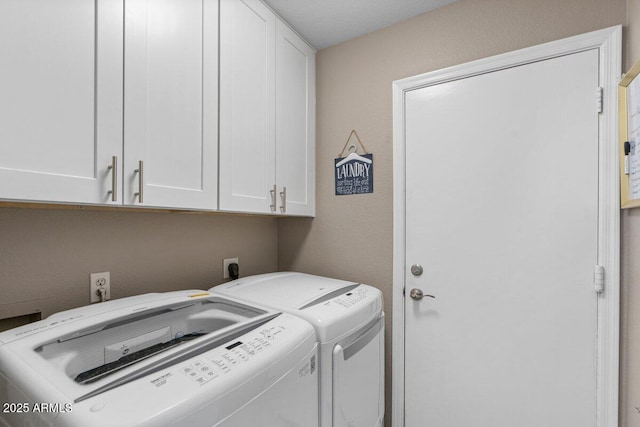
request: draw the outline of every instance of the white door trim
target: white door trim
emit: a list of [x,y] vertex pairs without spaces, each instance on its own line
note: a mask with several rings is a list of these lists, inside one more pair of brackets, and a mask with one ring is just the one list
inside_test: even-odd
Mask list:
[[[618,427],[619,329],[619,259],[620,224],[618,167],[618,114],[617,87],[621,72],[621,26],[617,26],[456,66],[396,81],[393,84],[394,189],[394,234],[392,372],[392,426],[404,427],[404,358],[405,336],[404,279],[406,265],[405,254],[405,128],[405,93],[416,89],[525,64],[592,49],[598,49],[600,60],[600,85],[603,89],[603,111],[599,119],[599,170],[598,263],[605,268],[606,276],[605,291],[598,295],[597,390],[597,427]],[[594,87],[594,109],[596,96]]]

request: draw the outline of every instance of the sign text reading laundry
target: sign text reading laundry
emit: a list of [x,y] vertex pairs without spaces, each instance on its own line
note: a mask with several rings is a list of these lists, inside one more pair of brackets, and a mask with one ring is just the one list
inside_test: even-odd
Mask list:
[[344,195],[373,193],[373,154],[358,155],[357,153],[350,153],[347,157],[335,159],[335,195]]

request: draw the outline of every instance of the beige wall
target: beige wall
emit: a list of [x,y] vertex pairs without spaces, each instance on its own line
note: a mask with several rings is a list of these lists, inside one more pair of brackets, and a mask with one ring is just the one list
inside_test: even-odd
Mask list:
[[[222,258],[239,257],[242,275],[276,271],[277,265],[277,219],[213,214],[126,212],[75,210],[53,210],[0,208],[0,319],[23,307],[37,306],[42,309],[44,317],[56,311],[89,304],[89,273],[110,270],[112,297],[117,298],[142,293],[196,288],[203,289],[222,282]],[[42,300],[35,304],[24,301]]]
[[[387,317],[386,347],[387,351],[387,415],[391,410],[390,391],[391,377],[392,224],[393,218],[392,189],[392,112],[391,85],[394,80],[594,30],[626,23],[626,0],[463,0],[456,3],[396,25],[318,52],[317,61],[317,214],[316,220],[294,219],[281,220],[279,227],[279,267],[367,282],[383,290]],[[356,129],[368,150],[375,155],[374,195],[334,196],[333,160],[339,153],[351,129]],[[640,225],[636,220],[632,247],[625,252],[628,259],[640,255]],[[627,387],[640,389],[640,378],[637,374]],[[636,266],[635,276],[636,286],[640,272]],[[635,346],[640,341],[636,331]],[[640,418],[633,420],[638,425]]]

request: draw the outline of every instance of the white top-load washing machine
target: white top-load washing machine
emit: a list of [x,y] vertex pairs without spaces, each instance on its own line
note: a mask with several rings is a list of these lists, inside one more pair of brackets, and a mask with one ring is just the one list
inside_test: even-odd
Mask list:
[[212,293],[272,307],[305,319],[315,327],[320,347],[319,369],[320,373],[320,427],[375,427],[383,425],[384,409],[384,315],[382,311],[382,294],[378,289],[363,284],[292,272],[282,272],[246,277],[209,289]]
[[0,426],[43,426],[106,427],[127,426],[242,427],[311,426],[317,424],[318,412],[317,341],[310,323],[291,315],[199,291],[180,291],[125,298],[58,313],[44,320],[0,333]]

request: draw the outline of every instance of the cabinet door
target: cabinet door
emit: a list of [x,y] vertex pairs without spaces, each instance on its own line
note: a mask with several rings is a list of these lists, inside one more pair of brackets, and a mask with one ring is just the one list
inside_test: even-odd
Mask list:
[[279,212],[294,215],[314,215],[315,203],[315,51],[284,23],[278,20],[276,28],[276,180],[279,192]]
[[0,198],[7,199],[52,202],[93,203],[111,203],[112,171],[119,169],[109,169],[114,155],[121,160],[122,133],[122,0],[67,0],[63,1],[41,0],[1,0],[0,8]]
[[125,108],[124,139],[125,163],[123,172],[125,204],[198,209],[215,209],[217,204],[217,164],[218,0],[127,0],[125,7]]
[[273,188],[275,184],[275,78],[274,74],[275,46],[275,15],[258,0],[221,0],[221,29],[220,136],[220,208],[225,210],[264,213],[275,213]]

